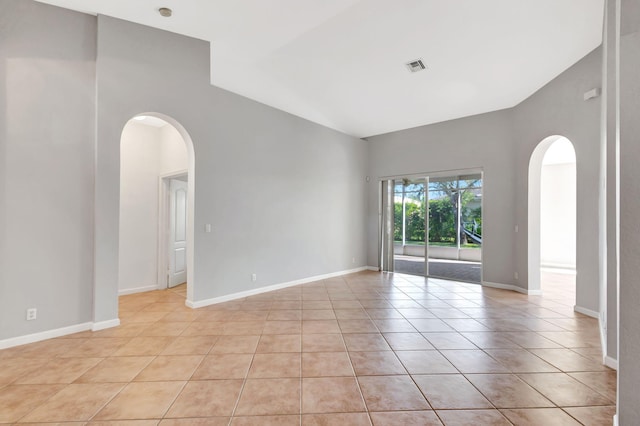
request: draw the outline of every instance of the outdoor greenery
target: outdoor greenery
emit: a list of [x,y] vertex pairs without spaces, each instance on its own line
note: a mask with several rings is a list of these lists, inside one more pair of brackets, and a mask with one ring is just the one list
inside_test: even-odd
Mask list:
[[[456,246],[457,213],[458,201],[461,205],[461,218],[463,227],[469,231],[481,237],[482,233],[482,222],[481,207],[472,208],[466,207],[477,198],[477,192],[480,186],[479,181],[451,180],[453,181],[433,182],[429,186],[430,198],[428,202],[429,210],[429,244],[440,246]],[[406,222],[405,241],[410,244],[424,244],[425,238],[425,216],[424,183],[406,183],[396,186],[396,201],[394,207],[394,240],[402,243],[402,235],[403,203],[397,199],[404,196]],[[468,238],[465,233],[461,231],[460,242],[462,247],[481,247]]]

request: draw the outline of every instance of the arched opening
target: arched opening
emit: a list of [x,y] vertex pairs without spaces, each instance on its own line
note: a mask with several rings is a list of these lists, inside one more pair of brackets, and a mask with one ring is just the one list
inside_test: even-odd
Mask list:
[[532,153],[529,166],[528,215],[528,281],[530,290],[541,290],[555,298],[566,300],[575,303],[576,237],[576,159],[574,147],[567,138],[560,136],[552,136],[543,140]]
[[169,288],[174,292],[185,297],[188,305],[193,300],[194,286],[193,280],[194,214],[194,153],[192,141],[184,128],[173,118],[157,113],[144,113],[131,118],[123,128],[120,146],[120,184],[118,293],[122,295]]

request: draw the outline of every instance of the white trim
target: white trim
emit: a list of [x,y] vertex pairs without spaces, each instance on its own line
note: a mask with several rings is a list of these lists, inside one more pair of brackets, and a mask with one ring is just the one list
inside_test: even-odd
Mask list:
[[618,420],[618,414],[615,414],[613,417],[613,426],[617,426],[619,425]]
[[380,272],[380,268],[376,266],[368,266],[364,269],[366,270],[378,272]]
[[71,334],[91,330],[93,323],[91,322],[84,323],[36,333],[0,340],[0,349],[4,349],[16,346],[27,344]]
[[618,370],[618,360],[609,356],[604,356],[604,365],[615,370]]
[[199,301],[191,301],[187,299],[185,302],[186,306],[193,308],[200,308],[206,306],[243,298],[268,292],[298,285],[331,278],[368,270],[370,270],[368,266],[321,275],[314,276],[297,280],[267,286],[226,295]]
[[521,287],[509,284],[496,283],[485,281],[483,281],[481,285],[488,287],[508,290],[515,291],[523,294],[530,295],[542,295],[542,290],[530,290],[521,288]]
[[600,318],[600,314],[598,312],[576,305],[574,305],[574,311],[587,316],[598,319]]
[[127,295],[144,292],[158,290],[160,286],[156,285],[149,285],[151,286],[137,287],[138,288],[122,289],[118,290],[118,295],[120,296]]
[[115,319],[97,322],[94,322],[91,328],[92,331],[98,331],[103,330],[109,328],[116,327],[120,325],[120,321],[118,317]]

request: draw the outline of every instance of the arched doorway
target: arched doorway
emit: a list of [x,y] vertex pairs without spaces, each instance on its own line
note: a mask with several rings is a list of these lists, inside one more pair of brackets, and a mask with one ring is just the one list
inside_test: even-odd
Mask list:
[[552,136],[543,140],[532,153],[529,165],[528,213],[528,281],[530,290],[552,291],[554,296],[575,302],[576,234],[576,160],[574,145],[564,136]]
[[174,287],[175,292],[186,297],[187,305],[193,300],[194,194],[194,152],[192,142],[187,132],[175,119],[158,113],[145,113],[137,115],[128,121],[121,134],[120,153],[120,186],[118,291],[120,295]]

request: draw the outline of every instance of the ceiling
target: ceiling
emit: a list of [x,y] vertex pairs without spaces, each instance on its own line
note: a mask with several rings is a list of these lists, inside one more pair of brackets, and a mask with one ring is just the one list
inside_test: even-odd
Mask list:
[[[212,84],[296,115],[358,137],[369,136],[511,107],[519,103],[601,44],[604,0],[242,0],[39,0],[43,2],[87,13],[102,14],[210,41],[212,57]],[[428,69],[415,73],[409,73],[404,63],[421,58]],[[164,18],[159,15],[158,7],[171,7],[173,17]]]

